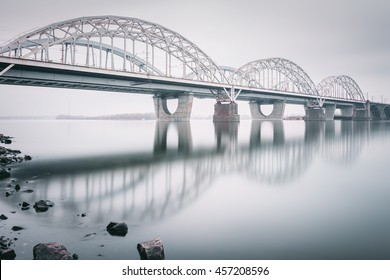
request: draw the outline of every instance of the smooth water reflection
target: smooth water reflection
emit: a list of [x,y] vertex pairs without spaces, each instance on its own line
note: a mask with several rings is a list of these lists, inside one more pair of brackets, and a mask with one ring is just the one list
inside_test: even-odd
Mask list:
[[[30,248],[38,242],[57,241],[65,244],[85,259],[137,259],[135,244],[140,241],[160,236],[166,245],[168,259],[346,259],[389,258],[390,240],[390,207],[387,200],[390,192],[387,186],[388,178],[383,164],[389,164],[390,122],[286,122],[281,121],[269,122],[256,121],[236,123],[212,123],[203,121],[188,123],[156,122],[154,128],[147,121],[143,131],[137,123],[125,122],[111,130],[106,122],[104,133],[113,137],[108,146],[119,145],[115,152],[104,151],[103,145],[80,156],[64,156],[61,150],[54,149],[50,156],[32,155],[37,159],[13,168],[13,175],[21,182],[29,181],[23,187],[35,190],[29,194],[20,192],[6,198],[2,196],[2,211],[18,211],[12,218],[27,228],[16,249],[19,258],[31,258]],[[20,211],[18,204],[22,201],[34,202],[41,199],[50,199],[57,205],[46,213],[37,214],[33,211]],[[110,236],[103,230],[110,221],[124,221],[130,225],[129,233],[123,240]],[[23,137],[24,122],[16,124],[3,123],[7,134]],[[78,138],[86,148],[90,139],[77,129],[78,134],[69,136]],[[140,144],[130,147],[116,139],[127,138]],[[3,223],[1,230],[6,234],[12,224]],[[93,126],[98,132],[101,122],[90,122],[87,126]],[[78,126],[77,122],[68,122],[67,126]],[[92,233],[94,237],[86,240],[85,235]],[[25,152],[29,148],[27,143],[21,149]],[[86,218],[79,217],[80,213],[88,213]],[[36,133],[42,134],[45,128]]]

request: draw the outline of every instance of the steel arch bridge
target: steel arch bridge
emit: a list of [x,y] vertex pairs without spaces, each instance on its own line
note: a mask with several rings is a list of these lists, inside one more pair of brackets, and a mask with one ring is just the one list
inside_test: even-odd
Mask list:
[[[84,17],[54,23],[24,34],[0,46],[0,84],[26,85],[138,93],[154,94],[162,98],[177,98],[181,95],[193,95],[200,98],[214,98],[218,101],[228,101],[233,102],[237,99],[253,102],[264,98],[272,104],[277,101],[304,105],[311,101],[323,104],[322,99],[344,106],[361,105],[366,101],[357,83],[347,76],[334,76],[326,78],[316,87],[309,75],[298,65],[290,60],[278,57],[252,61],[236,69],[228,66],[219,66],[200,48],[180,34],[160,25],[136,18],[107,15]],[[42,75],[37,77],[34,67]]]
[[317,87],[317,90],[320,95],[324,97],[331,97],[347,99],[354,100],[365,101],[363,93],[357,83],[350,77],[345,75],[339,76],[331,76],[326,78],[319,83]]
[[223,73],[215,63],[196,45],[179,34],[160,25],[135,18],[112,16],[83,17],[52,24],[23,35],[4,45],[0,49],[0,54],[12,57],[30,59],[74,65],[80,63],[84,66],[143,73],[160,76],[186,78],[190,78],[202,81],[218,83],[227,83],[226,79]]
[[302,93],[317,96],[318,93],[313,82],[307,73],[300,67],[292,61],[282,58],[270,58],[266,59],[263,59],[250,62],[240,67],[232,76],[232,83],[238,85],[263,89],[274,90],[289,92]]

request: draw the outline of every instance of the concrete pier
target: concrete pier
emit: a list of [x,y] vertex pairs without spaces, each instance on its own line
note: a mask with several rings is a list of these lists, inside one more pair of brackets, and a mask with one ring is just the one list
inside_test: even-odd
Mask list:
[[235,102],[225,103],[218,101],[214,106],[214,110],[213,121],[216,122],[238,122],[240,121],[240,117],[238,114],[238,106]]
[[305,106],[305,110],[306,114],[304,119],[307,121],[325,121],[326,119],[325,108],[323,107],[311,107]]
[[334,118],[336,108],[336,104],[326,104],[325,106],[324,104],[325,112],[325,120],[333,120]]
[[259,103],[255,101],[252,101],[249,103],[251,115],[253,120],[282,120],[284,115],[286,101],[275,101],[273,104],[273,110],[270,115],[265,115],[261,110],[261,103]]
[[193,94],[184,94],[186,95],[181,95],[177,97],[178,101],[178,105],[176,111],[173,113],[170,112],[167,106],[167,98],[158,96],[153,97],[155,109],[156,117],[158,121],[189,121],[191,116],[193,100]]

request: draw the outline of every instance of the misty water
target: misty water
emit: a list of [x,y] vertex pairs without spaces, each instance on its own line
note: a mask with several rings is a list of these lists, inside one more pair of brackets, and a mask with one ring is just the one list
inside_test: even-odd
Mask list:
[[[210,120],[193,120],[188,123],[161,123],[153,121],[1,120],[0,133],[13,136],[13,143],[6,146],[32,156],[33,160],[11,166],[11,178],[0,182],[0,212],[9,218],[0,222],[0,235],[15,239],[14,248],[18,259],[33,259],[32,247],[41,242],[61,242],[72,254],[76,253],[80,259],[140,259],[136,247],[138,242],[160,237],[164,243],[166,259],[390,259],[390,253],[390,122],[369,122],[335,121],[322,122],[282,121],[275,122],[242,120],[239,124],[214,123]],[[27,202],[31,204],[42,199],[52,200],[56,205],[46,212],[36,213],[34,209],[21,210],[20,203]],[[130,229],[125,237],[110,236],[105,227],[111,222],[126,222]],[[21,189],[6,198],[7,184],[20,184]],[[22,226],[23,230],[15,232],[10,229],[14,226]],[[27,194],[26,189],[34,190]]]

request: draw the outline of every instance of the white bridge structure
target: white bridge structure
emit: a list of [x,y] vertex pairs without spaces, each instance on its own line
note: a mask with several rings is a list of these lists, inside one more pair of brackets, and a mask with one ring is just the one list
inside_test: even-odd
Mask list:
[[[238,110],[236,100],[245,100],[249,102],[253,119],[282,119],[286,103],[304,104],[306,112],[306,120],[329,120],[334,118],[335,109],[340,108],[343,117],[357,120],[390,119],[390,108],[387,104],[372,103],[366,99],[357,83],[349,76],[335,76],[326,78],[316,86],[309,76],[300,66],[289,60],[282,58],[271,58],[252,61],[237,69],[219,66],[203,51],[192,42],[176,32],[157,24],[135,18],[112,16],[94,16],[73,19],[52,24],[21,35],[0,46],[0,84],[49,87],[149,94],[153,95],[157,119],[164,121],[189,121],[191,114],[193,98],[214,98],[216,102],[214,110],[214,121],[239,121]],[[166,100],[171,98],[178,98],[178,109],[174,112],[169,112]],[[261,111],[261,104],[274,104],[273,112],[267,116]]]

